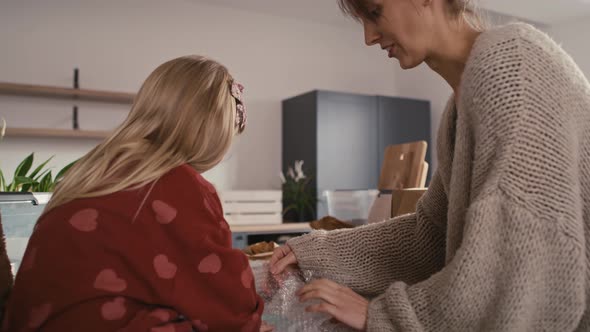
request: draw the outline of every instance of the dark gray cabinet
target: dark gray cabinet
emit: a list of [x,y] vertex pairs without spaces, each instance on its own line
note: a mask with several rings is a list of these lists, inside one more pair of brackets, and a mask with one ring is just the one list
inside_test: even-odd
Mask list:
[[[430,103],[427,101],[393,97],[364,95],[316,90],[282,101],[282,157],[283,169],[293,164],[295,160],[305,160],[304,168],[314,177],[310,189],[319,197],[324,190],[353,189],[373,189],[377,188],[383,154],[386,146],[420,140],[425,140],[429,145],[426,159],[430,163],[431,128],[430,119]],[[317,216],[306,216],[309,219]],[[320,217],[323,211],[319,211]]]

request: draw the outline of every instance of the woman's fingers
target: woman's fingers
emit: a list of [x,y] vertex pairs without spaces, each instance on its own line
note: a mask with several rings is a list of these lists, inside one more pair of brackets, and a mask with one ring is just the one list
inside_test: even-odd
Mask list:
[[300,289],[296,294],[301,296],[301,295],[307,292],[317,289],[330,289],[336,291],[338,291],[343,289],[346,287],[343,287],[339,284],[333,281],[326,279],[318,279],[307,284]]
[[359,330],[364,330],[366,327],[368,304],[367,300],[349,288],[324,278],[310,283],[300,289],[298,293],[302,302],[314,299],[322,302],[306,307],[306,311],[311,312],[321,312],[329,315],[335,319],[349,326]]
[[276,248],[270,262],[270,272],[274,274],[278,274],[282,272],[290,265],[297,265],[297,260],[294,254],[291,249],[287,245],[282,247]]
[[273,254],[269,262],[270,266],[272,266],[277,263],[280,259],[284,258],[289,251],[290,251],[288,247],[286,246],[282,246],[278,247],[273,250]]
[[309,306],[306,309],[307,312],[320,312],[328,314],[333,317],[335,317],[338,321],[339,311],[336,305],[330,303],[324,302],[321,303]]

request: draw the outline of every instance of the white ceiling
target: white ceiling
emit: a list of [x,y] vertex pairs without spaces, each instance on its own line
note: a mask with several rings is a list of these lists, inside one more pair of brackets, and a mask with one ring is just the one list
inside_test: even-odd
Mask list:
[[[338,8],[336,0],[209,0],[189,0],[208,4],[252,11],[285,17],[308,20],[322,23],[343,25],[350,24],[350,20],[343,17]],[[590,0],[479,0],[480,7],[498,13],[511,16],[546,25],[556,24],[586,17],[590,18]]]

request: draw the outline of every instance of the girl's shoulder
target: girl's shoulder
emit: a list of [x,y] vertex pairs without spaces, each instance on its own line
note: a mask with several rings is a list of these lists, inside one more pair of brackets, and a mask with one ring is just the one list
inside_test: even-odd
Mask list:
[[214,186],[208,181],[198,172],[194,168],[187,164],[184,164],[171,170],[162,177],[159,182],[166,184],[171,184],[176,187],[198,188],[201,191],[208,194],[215,194],[216,190]]

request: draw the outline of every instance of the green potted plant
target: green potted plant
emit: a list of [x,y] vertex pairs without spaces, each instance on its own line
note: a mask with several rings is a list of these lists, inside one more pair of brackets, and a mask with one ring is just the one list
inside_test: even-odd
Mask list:
[[312,177],[304,173],[303,168],[304,160],[295,161],[294,166],[289,166],[286,175],[282,172],[280,174],[283,192],[283,207],[284,205],[283,215],[285,220],[297,221],[302,222],[308,220],[313,220],[317,201],[315,193],[309,186],[310,182],[312,181]]
[[[59,171],[55,177],[51,169],[46,166],[53,158],[52,156],[34,168],[34,153],[30,153],[17,167],[11,180],[7,181],[4,173],[0,168],[0,205],[2,217],[1,229],[6,237],[6,252],[10,262],[12,273],[16,272],[23,256],[27,241],[35,225],[57,184],[73,163],[69,164]],[[6,121],[0,118],[0,144],[6,132]]]
[[[74,164],[74,162],[70,163],[59,171],[54,178],[52,171],[46,167],[49,161],[53,159],[53,156],[46,160],[37,167],[33,169],[34,157],[34,153],[31,153],[18,165],[14,173],[13,178],[10,182],[7,181],[2,170],[0,168],[0,192],[52,192],[58,182],[69,168]],[[2,117],[1,121],[2,125],[0,128],[0,143],[5,135],[6,127],[6,122]]]
[[45,168],[48,163],[53,157],[53,156],[46,160],[34,169],[32,168],[34,160],[34,153],[31,153],[16,167],[12,181],[7,182],[2,170],[0,168],[0,192],[52,192],[58,182],[69,168],[73,165],[73,162],[69,164],[60,170],[54,178],[51,169]]

